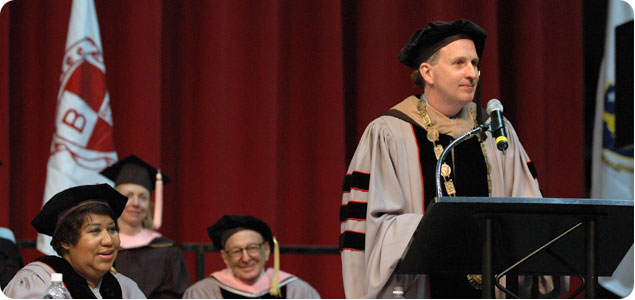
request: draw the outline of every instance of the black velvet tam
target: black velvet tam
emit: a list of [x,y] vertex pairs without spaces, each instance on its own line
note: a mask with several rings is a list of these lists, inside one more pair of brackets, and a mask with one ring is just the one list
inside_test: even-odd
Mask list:
[[[240,229],[246,229],[253,230],[261,234],[265,241],[269,242],[270,246],[273,246],[273,235],[271,230],[265,222],[253,216],[229,215],[225,215],[207,229],[208,234],[214,245],[219,249],[223,249],[225,240],[227,240],[231,235],[223,237],[224,233],[229,230]],[[232,232],[232,234],[239,231],[239,230]]]
[[436,21],[427,24],[424,29],[418,29],[410,38],[398,54],[398,60],[410,68],[418,69],[421,63],[425,61],[435,52],[446,45],[458,39],[471,39],[474,43],[479,59],[482,55],[487,34],[481,27],[469,20],[463,19],[458,19],[452,22]]
[[40,233],[47,235],[52,236],[54,232],[60,215],[65,211],[81,202],[89,200],[102,201],[110,205],[115,214],[115,220],[121,215],[126,205],[128,198],[117,191],[107,184],[99,184],[95,185],[85,185],[73,187],[62,191],[58,193],[45,203],[40,212],[31,222],[32,226]]

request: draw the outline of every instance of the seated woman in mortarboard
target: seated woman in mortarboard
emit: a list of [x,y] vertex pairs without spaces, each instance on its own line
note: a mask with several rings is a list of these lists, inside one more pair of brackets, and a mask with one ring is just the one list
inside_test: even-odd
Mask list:
[[[226,298],[320,298],[318,292],[306,282],[291,274],[279,270],[279,252],[277,242],[268,225],[256,217],[248,216],[225,215],[214,224],[208,228],[208,233],[215,247],[219,249],[227,268],[213,273],[208,277],[199,281],[186,290],[183,298]],[[274,268],[265,271],[264,267],[269,257],[272,245],[274,249]]]
[[31,223],[39,233],[52,236],[51,245],[60,256],[43,256],[26,265],[11,280],[2,293],[11,298],[42,298],[50,285],[52,273],[62,273],[64,284],[73,298],[146,298],[135,282],[129,278],[113,271],[112,266],[117,256],[120,241],[116,221],[123,210],[127,199],[107,184],[79,186],[67,189],[57,194],[50,199]]
[[[120,228],[121,246],[120,252],[115,264],[117,271],[135,280],[148,298],[181,298],[186,288],[191,285],[190,276],[182,250],[173,242],[154,230],[160,228],[162,205],[162,191],[163,183],[169,183],[170,179],[166,176],[162,176],[158,170],[146,162],[134,155],[130,155],[100,173],[115,182],[115,187],[119,192],[128,197],[128,201],[118,223]],[[151,216],[152,210],[151,196],[156,187],[154,218]]]

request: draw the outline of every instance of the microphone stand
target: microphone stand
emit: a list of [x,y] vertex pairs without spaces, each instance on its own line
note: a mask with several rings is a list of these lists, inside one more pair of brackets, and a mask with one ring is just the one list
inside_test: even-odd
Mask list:
[[444,161],[446,154],[457,145],[462,142],[474,136],[475,135],[485,131],[491,131],[491,124],[481,124],[477,127],[466,133],[457,139],[450,143],[442,153],[439,158],[436,165],[436,172],[435,174],[436,178],[437,196],[434,202],[438,202],[442,196],[441,177],[441,167]]

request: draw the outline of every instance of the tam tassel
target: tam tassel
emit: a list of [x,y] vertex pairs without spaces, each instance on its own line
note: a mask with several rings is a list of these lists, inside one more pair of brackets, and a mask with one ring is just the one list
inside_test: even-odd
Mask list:
[[155,191],[155,204],[153,218],[153,226],[156,231],[161,227],[162,223],[163,196],[163,183],[161,171],[157,170],[156,178]]
[[274,270],[272,282],[269,290],[269,294],[276,297],[280,298],[281,296],[281,291],[279,285],[279,279],[280,259],[279,244],[275,236],[273,237],[274,249]]

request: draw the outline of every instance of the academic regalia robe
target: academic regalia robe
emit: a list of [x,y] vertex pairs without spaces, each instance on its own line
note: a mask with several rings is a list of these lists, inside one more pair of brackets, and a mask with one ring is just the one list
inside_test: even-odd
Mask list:
[[181,298],[185,290],[191,285],[190,276],[182,250],[172,241],[162,236],[158,233],[154,231],[148,231],[152,233],[150,241],[137,244],[124,242],[123,234],[121,247],[114,265],[117,271],[129,277],[135,281],[148,298]]
[[[183,298],[198,299],[225,299],[248,298],[276,298],[269,294],[269,289],[273,275],[273,269],[270,268],[260,276],[257,282],[252,285],[247,285],[234,278],[230,269],[226,269],[213,273],[208,277],[199,281],[186,290]],[[281,271],[279,275],[280,280],[279,284],[282,296],[281,298],[294,299],[316,299],[320,297],[317,291],[306,282],[291,274]]]
[[[86,281],[74,271],[68,262],[62,258],[55,256],[46,256],[28,264],[24,267],[16,274],[3,291],[6,296],[10,298],[43,298],[47,289],[51,284],[51,273],[63,273],[63,283],[69,291],[72,298],[97,298],[91,290]],[[119,273],[106,273],[102,279],[99,289],[100,296],[104,298],[127,299],[145,299],[145,296],[134,281],[127,277]]]
[[[23,266],[22,260],[20,256],[19,252],[14,239],[11,240],[6,238],[0,237],[0,288],[4,288],[13,277]],[[13,239],[13,233],[9,231],[12,237]],[[1,231],[3,228],[0,227]],[[4,228],[6,230],[8,231],[8,229]]]
[[[436,160],[417,108],[418,97],[410,96],[390,110],[370,123],[363,134],[345,176],[340,217],[341,226],[340,245],[344,285],[347,298],[391,298],[395,286],[403,287],[405,298],[424,298],[431,297],[427,275],[397,275],[394,271],[406,249],[427,207],[436,195],[435,171]],[[533,164],[522,146],[512,125],[505,119],[510,147],[504,152],[497,150],[494,139],[489,131],[484,143],[491,170],[491,197],[541,197],[536,174]],[[446,160],[452,169],[457,196],[488,196],[487,176],[485,160],[476,137],[456,146],[454,160],[449,154]],[[476,109],[476,105],[470,102],[453,121],[427,104],[427,110],[432,122],[432,127],[440,132],[439,143],[446,147],[449,143],[474,127],[471,111]],[[542,276],[537,291],[542,295],[556,295],[566,292],[568,283],[560,278],[555,282],[548,276]],[[528,298],[532,282],[521,277],[520,294]],[[468,284],[466,280],[459,284]]]

